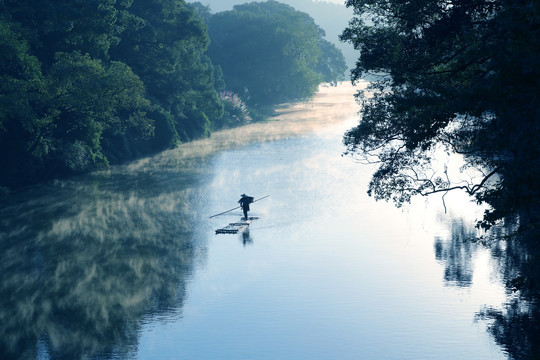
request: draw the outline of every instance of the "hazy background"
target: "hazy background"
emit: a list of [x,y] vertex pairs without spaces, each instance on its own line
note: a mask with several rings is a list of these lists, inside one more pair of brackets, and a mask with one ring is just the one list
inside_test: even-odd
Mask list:
[[[338,37],[343,31],[353,16],[353,10],[344,6],[344,1],[339,0],[327,1],[305,0],[280,0],[279,2],[287,4],[293,7],[297,10],[307,13],[315,20],[315,23],[325,30],[327,40],[333,43],[343,52],[349,69],[353,68],[358,55],[351,44],[341,42]],[[210,7],[212,13],[220,12],[230,10],[236,5],[252,2],[244,0],[202,0],[200,1],[188,0],[189,3],[198,2]]]

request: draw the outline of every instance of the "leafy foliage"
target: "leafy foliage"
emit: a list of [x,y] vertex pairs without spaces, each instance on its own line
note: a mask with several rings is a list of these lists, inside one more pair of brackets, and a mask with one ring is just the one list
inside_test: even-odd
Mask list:
[[319,38],[319,47],[321,50],[321,56],[317,64],[316,70],[321,77],[323,82],[335,85],[340,81],[345,80],[345,71],[348,69],[342,52],[332,43],[322,37],[324,33],[324,31]]
[[307,14],[300,12],[289,6],[275,1],[269,1],[260,3],[255,2],[242,5],[236,5],[232,11],[227,11],[213,15],[209,20],[209,33],[212,41],[208,51],[212,61],[223,69],[224,79],[228,89],[240,95],[247,103],[260,109],[284,102],[307,98],[313,95],[321,81],[337,81],[346,68],[343,56],[334,46],[322,39],[324,33]]
[[[145,138],[151,136],[153,132],[153,123],[144,116],[150,105],[149,101],[144,96],[144,87],[142,82],[125,64],[118,62],[112,62],[105,66],[99,61],[76,52],[71,54],[57,53],[57,60],[52,66],[50,74],[55,93],[51,103],[59,113],[55,123],[54,133],[55,137],[71,145],[77,141],[85,145],[92,158],[92,163],[98,165],[102,162],[106,163],[106,159],[101,152],[101,140],[104,132],[124,134],[131,129],[139,138]],[[81,172],[87,169],[81,168]]]
[[103,59],[107,58],[110,47],[118,43],[120,36],[126,25],[126,10],[131,1],[121,1],[109,0],[45,0],[41,1],[23,0],[5,0],[0,3],[0,9],[3,16],[17,24],[20,31],[30,44],[33,51],[42,63],[49,67],[54,61],[56,52],[67,52],[78,51],[84,54],[88,53],[91,57]]
[[[244,101],[270,107],[277,102],[311,96],[321,79],[317,71],[329,82],[338,79],[341,63],[340,52],[319,38],[320,31],[307,15],[272,1],[264,5],[250,4],[241,7],[234,14],[239,16],[236,30],[217,40],[227,49],[232,44],[240,44],[245,60],[242,71],[230,67],[231,62],[224,62],[224,66],[214,66],[207,52],[210,41],[205,21],[224,19],[230,25],[228,15],[212,15],[207,7],[200,4],[189,5],[183,0],[42,0],[0,0],[0,168],[0,186],[22,185],[105,167],[109,164],[172,147],[181,142],[210,135],[211,130],[243,124],[261,116],[257,111],[248,110]],[[260,58],[261,40],[256,37],[265,35],[268,29],[276,33],[267,51],[279,50],[270,58]],[[243,92],[246,87],[250,88],[252,100]],[[322,58],[319,44],[326,49]]]
[[[24,175],[21,168],[26,167],[32,168],[38,165],[51,150],[53,140],[45,135],[55,115],[47,109],[47,102],[49,97],[46,90],[46,81],[41,71],[40,63],[36,57],[30,54],[30,50],[26,41],[12,29],[13,25],[5,21],[0,21],[0,165],[6,178],[12,178]],[[16,166],[21,163],[22,167]]]
[[33,0],[0,1],[0,66],[1,72],[0,147],[1,185],[24,185],[53,177],[91,170],[138,155],[167,148],[181,141],[209,134],[212,119],[218,119],[224,110],[214,87],[214,68],[205,53],[209,41],[205,24],[198,20],[193,9],[183,1],[171,0],[136,1],[126,0],[45,0],[38,5]]
[[194,10],[182,1],[172,0],[135,1],[130,10],[139,20],[124,35],[118,47],[112,51],[114,58],[127,63],[146,85],[149,96],[161,110],[172,115],[175,138],[186,140],[196,137],[210,135],[210,118],[219,118],[223,110],[214,87],[213,67],[208,57],[204,54],[209,42],[205,24],[196,16]]
[[[519,217],[524,227],[538,223],[539,188],[536,183],[540,175],[539,96],[540,5],[536,1],[468,0],[440,1],[417,0],[405,2],[390,0],[349,0],[346,5],[353,8],[356,15],[342,35],[342,39],[351,42],[361,54],[352,75],[353,82],[367,75],[377,76],[377,80],[370,87],[371,94],[359,92],[358,97],[364,108],[360,124],[346,133],[344,140],[349,153],[361,156],[366,161],[379,163],[379,168],[370,182],[369,193],[378,199],[393,200],[399,205],[416,195],[427,195],[462,188],[479,201],[491,205],[481,225],[488,228],[501,219]],[[460,174],[451,173],[446,163],[439,162],[444,151],[460,155],[465,163]],[[462,180],[465,175],[471,176],[470,182]]]

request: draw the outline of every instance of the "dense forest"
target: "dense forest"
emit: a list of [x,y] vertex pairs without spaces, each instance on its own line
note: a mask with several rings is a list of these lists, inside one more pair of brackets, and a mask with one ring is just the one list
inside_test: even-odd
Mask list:
[[[182,0],[0,0],[0,169],[0,186],[20,186],[58,177],[104,168],[109,165],[173,147],[182,142],[209,135],[214,130],[266,118],[276,104],[308,98],[313,95],[320,83],[342,81],[346,67],[343,54],[324,39],[324,33],[308,15],[275,1],[247,4],[224,13],[213,14],[201,4],[188,4]],[[265,53],[260,50],[255,44],[265,44]]]
[[[345,1],[340,1],[342,4],[333,2],[321,0],[279,0],[279,2],[289,5],[298,10],[309,14],[314,20],[326,33],[326,39],[335,45],[344,55],[348,69],[352,69],[354,66],[358,57],[358,53],[350,43],[340,41],[339,36],[350,20],[353,16],[353,10],[344,5]],[[189,2],[200,2],[208,6],[214,12],[221,12],[233,9],[234,5],[246,4],[246,0],[186,0]]]
[[251,104],[262,107],[295,99],[308,98],[315,92],[321,80],[327,82],[342,80],[346,67],[343,55],[334,45],[324,39],[325,33],[307,14],[295,10],[291,7],[277,2],[270,1],[263,3],[253,3],[235,6],[233,11],[226,11],[212,16],[208,21],[211,41],[208,53],[216,65],[220,66],[223,72],[225,82],[232,91],[242,96]]

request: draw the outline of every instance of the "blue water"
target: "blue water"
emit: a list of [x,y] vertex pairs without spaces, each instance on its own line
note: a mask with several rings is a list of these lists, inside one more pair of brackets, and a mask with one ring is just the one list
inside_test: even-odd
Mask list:
[[[486,330],[488,323],[474,317],[484,306],[500,307],[506,296],[488,249],[463,241],[463,234],[473,233],[473,218],[482,211],[461,196],[447,196],[448,214],[439,199],[421,200],[404,209],[376,202],[365,194],[372,169],[342,156],[341,136],[354,122],[350,115],[289,136],[271,136],[265,141],[252,140],[217,151],[200,150],[224,141],[219,138],[99,173],[39,186],[6,197],[1,209],[1,266],[0,339],[3,358],[40,359],[479,359],[506,359]],[[213,219],[209,216],[234,207],[241,194],[269,198],[253,204],[250,215],[260,217],[245,234],[215,235],[214,230],[240,218],[239,209]],[[226,133],[228,137],[246,135],[245,128]],[[283,125],[278,122],[266,124],[269,133]],[[322,111],[316,104],[302,111]]]

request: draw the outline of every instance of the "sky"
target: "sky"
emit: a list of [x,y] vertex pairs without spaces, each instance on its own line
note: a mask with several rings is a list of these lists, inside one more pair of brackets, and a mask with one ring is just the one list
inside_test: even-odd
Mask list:
[[337,4],[344,5],[345,1],[346,0],[313,0],[316,2],[326,2],[333,3]]

